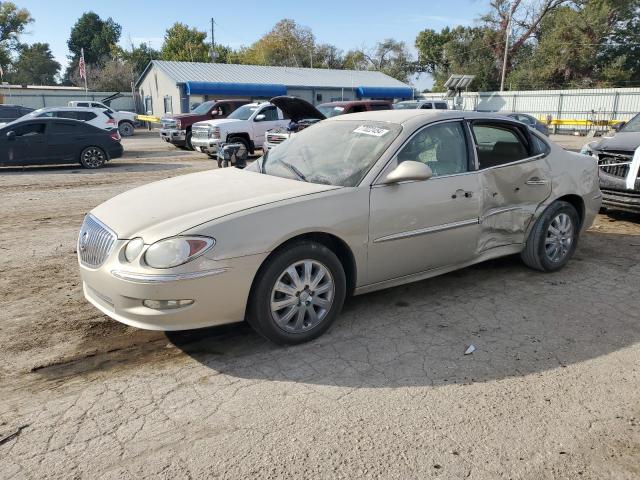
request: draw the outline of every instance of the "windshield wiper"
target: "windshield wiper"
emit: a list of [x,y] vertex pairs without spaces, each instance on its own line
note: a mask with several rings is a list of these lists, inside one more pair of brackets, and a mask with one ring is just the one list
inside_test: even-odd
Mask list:
[[308,180],[305,176],[298,168],[293,165],[281,160],[280,159],[280,163],[286,167],[291,171],[301,180],[305,182],[308,182]]

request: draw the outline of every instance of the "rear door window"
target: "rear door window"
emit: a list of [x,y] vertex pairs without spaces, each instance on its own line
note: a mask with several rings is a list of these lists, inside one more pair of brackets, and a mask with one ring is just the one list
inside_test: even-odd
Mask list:
[[84,131],[83,125],[81,124],[69,122],[56,122],[51,125],[51,132],[55,134],[74,134],[79,133]]
[[56,116],[59,118],[74,119],[79,119],[78,114],[80,112],[74,111],[58,111]]
[[93,112],[77,112],[77,116],[78,120],[87,121],[89,121],[94,119],[98,116]]
[[526,138],[522,132],[516,126],[505,123],[472,123],[472,129],[475,139],[479,164],[479,168],[483,169],[515,162],[530,157]]
[[442,109],[447,110],[448,108],[447,104],[442,102],[439,102],[434,104],[436,109]]
[[421,106],[421,109],[431,109],[433,108],[431,103],[426,103]]

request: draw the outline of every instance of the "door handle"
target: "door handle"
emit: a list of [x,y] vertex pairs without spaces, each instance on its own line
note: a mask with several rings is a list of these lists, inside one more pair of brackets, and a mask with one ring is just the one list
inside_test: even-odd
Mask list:
[[452,200],[453,199],[455,199],[459,196],[463,196],[466,198],[470,198],[473,196],[473,192],[471,191],[465,191],[461,189],[459,189],[451,195]]
[[531,178],[524,183],[527,185],[534,186],[547,185],[549,181],[542,179],[538,177],[533,177]]

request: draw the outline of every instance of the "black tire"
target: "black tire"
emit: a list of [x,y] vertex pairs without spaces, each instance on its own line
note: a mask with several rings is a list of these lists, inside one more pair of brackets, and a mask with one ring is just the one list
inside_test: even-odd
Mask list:
[[188,131],[187,131],[185,139],[185,146],[187,150],[195,151],[193,150],[195,150],[192,144],[192,131],[190,130]]
[[249,155],[249,144],[247,140],[241,137],[230,137],[227,141],[227,143],[240,143],[245,147],[239,151],[236,157],[237,161],[241,162],[246,163]]
[[104,166],[107,160],[107,156],[105,152],[100,147],[92,146],[86,148],[81,152],[80,157],[80,164],[85,168],[89,169],[93,169],[100,168]]
[[[573,255],[578,243],[580,227],[579,215],[573,205],[563,201],[556,201],[549,206],[537,220],[531,231],[521,255],[523,262],[530,268],[545,272],[552,272],[557,271],[564,267]],[[567,238],[564,236],[556,237],[550,229],[550,225],[559,218],[564,218],[563,215],[570,219],[572,232],[570,245],[566,246],[566,240],[561,242],[559,258],[552,258],[547,249],[548,236],[551,244],[555,243],[552,238]],[[553,250],[553,244],[549,247]]]
[[[254,281],[247,308],[247,321],[260,335],[278,344],[300,344],[316,338],[325,332],[335,320],[341,311],[346,294],[346,279],[343,267],[337,256],[328,248],[321,244],[311,241],[301,241],[288,246],[277,253],[262,266]],[[313,325],[308,313],[303,313],[302,328],[297,331],[288,331],[276,322],[271,306],[274,295],[276,283],[281,281],[288,268],[298,263],[306,261],[324,267],[328,270],[328,280],[326,284],[333,283],[333,289],[329,308],[324,310],[311,304],[314,297],[302,304],[303,295],[289,296],[298,304],[290,306],[297,311],[317,308],[321,312],[317,323]],[[307,288],[323,288],[319,285],[306,285]],[[294,324],[298,314],[296,312],[291,319]],[[316,293],[305,290],[306,295]]]
[[129,137],[134,135],[135,129],[134,124],[129,121],[123,121],[119,123],[118,128],[119,132],[122,137]]

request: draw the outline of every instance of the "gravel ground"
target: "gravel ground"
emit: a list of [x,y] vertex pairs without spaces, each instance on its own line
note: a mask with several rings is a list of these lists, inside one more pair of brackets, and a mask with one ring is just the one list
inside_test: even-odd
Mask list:
[[[319,478],[626,479],[640,479],[640,297],[640,218],[628,215],[601,216],[580,242],[575,258],[562,272],[549,275],[527,270],[516,257],[496,260],[426,281],[350,299],[335,326],[319,340],[299,347],[279,348],[264,341],[243,324],[198,331],[167,334],[137,330],[111,321],[82,299],[73,245],[84,214],[96,205],[125,190],[154,180],[215,167],[207,157],[166,147],[156,137],[144,133],[125,141],[127,156],[98,171],[53,167],[0,170],[0,189],[3,211],[0,239],[0,478]],[[462,355],[469,343],[478,347],[472,355]]]

